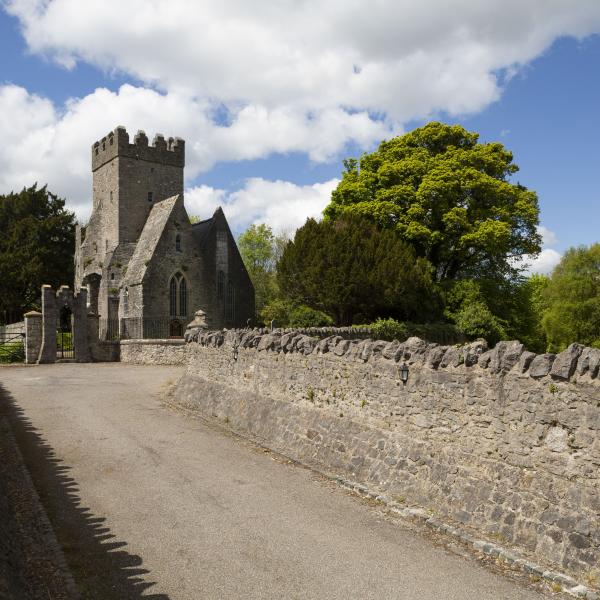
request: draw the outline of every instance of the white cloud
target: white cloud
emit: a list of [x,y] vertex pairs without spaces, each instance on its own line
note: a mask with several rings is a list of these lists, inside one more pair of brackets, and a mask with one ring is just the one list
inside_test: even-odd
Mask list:
[[600,6],[596,0],[503,0],[459,0],[455,2],[396,0],[371,1],[368,11],[359,0],[314,0],[249,3],[245,0],[127,0],[4,0],[8,11],[19,19],[30,51],[48,56],[69,68],[81,60],[105,69],[122,71],[161,89],[216,99],[230,106],[240,103],[270,108],[293,107],[307,111],[344,107],[383,112],[399,123],[443,109],[455,114],[480,110],[500,95],[496,70],[508,68],[511,72],[540,54],[560,35],[585,36],[600,27]]
[[529,263],[526,272],[529,273],[550,274],[559,262],[562,257],[560,253],[553,249],[543,249],[537,258],[527,261]]
[[539,225],[537,229],[542,238],[542,250],[538,256],[534,258],[527,256],[524,257],[523,265],[527,274],[537,273],[542,274],[550,274],[556,265],[560,262],[562,255],[554,249],[549,247],[555,245],[558,240],[555,233],[543,225]]
[[228,193],[224,190],[203,186],[189,188],[185,193],[185,202],[188,213],[205,218],[211,215],[218,206],[222,207],[233,230],[240,231],[254,223],[268,223],[276,233],[292,232],[303,224],[309,217],[320,218],[323,210],[330,200],[331,193],[340,181],[336,179],[304,186],[281,180],[271,181],[260,178],[249,178],[241,189]]
[[89,145],[120,123],[133,133],[141,127],[151,136],[157,131],[187,139],[187,182],[219,161],[258,159],[275,153],[302,152],[315,162],[336,160],[349,142],[367,151],[379,140],[402,132],[404,122],[444,111],[453,114],[476,113],[501,96],[502,81],[543,52],[561,35],[581,37],[600,30],[600,3],[596,0],[458,0],[449,3],[436,0],[374,0],[367,11],[359,0],[283,0],[275,2],[236,0],[85,0],[0,0],[2,7],[18,19],[29,50],[69,68],[80,62],[127,74],[140,84],[123,86],[117,91],[100,89],[60,106],[12,85],[0,86],[0,135],[5,142],[0,150],[0,193],[39,181],[65,197],[83,218],[90,209]]
[[91,209],[91,144],[119,124],[126,126],[131,136],[140,128],[145,130],[151,138],[157,131],[186,139],[186,177],[189,182],[219,161],[251,159],[263,157],[273,152],[305,151],[316,160],[328,160],[351,140],[358,139],[365,145],[384,136],[385,128],[381,122],[371,121],[364,113],[349,114],[340,109],[323,110],[307,123],[306,114],[292,111],[260,109],[260,115],[249,117],[252,107],[243,108],[229,125],[217,125],[212,118],[213,108],[209,103],[174,92],[165,94],[150,89],[124,85],[116,92],[101,88],[81,99],[70,100],[64,107],[55,107],[49,100],[29,93],[20,86],[0,85],[0,136],[5,142],[0,147],[0,193],[19,189],[36,181],[41,185],[47,183],[52,191],[66,197],[70,208],[76,210],[80,218],[85,219]]

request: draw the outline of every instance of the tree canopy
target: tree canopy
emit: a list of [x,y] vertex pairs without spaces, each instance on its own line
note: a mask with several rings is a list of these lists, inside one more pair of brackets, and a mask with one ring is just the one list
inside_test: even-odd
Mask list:
[[439,314],[439,306],[432,282],[430,264],[424,259],[416,257],[415,251],[392,231],[383,230],[360,215],[347,214],[335,221],[331,220],[320,222],[310,219],[296,233],[293,241],[287,245],[278,264],[278,280],[282,293],[292,301],[324,312],[332,316],[337,324],[342,325],[388,316],[396,318],[417,320]]
[[549,351],[560,351],[572,342],[577,342],[590,346],[600,347],[600,242],[587,247],[570,248],[564,255],[552,274],[544,292],[546,308],[542,322],[548,341]]
[[264,307],[276,297],[278,293],[275,272],[276,263],[281,242],[273,233],[271,228],[265,224],[253,224],[238,237],[238,246],[244,263],[255,288],[256,306],[257,314],[261,312]]
[[75,214],[65,209],[64,200],[49,192],[45,186],[38,189],[36,184],[19,192],[0,196],[0,281],[0,319],[20,319],[25,311],[36,307],[42,284],[49,284],[55,287],[62,285],[72,285],[74,264],[73,260],[74,248]]
[[439,281],[475,277],[498,278],[514,277],[518,272],[521,255],[539,253],[541,239],[536,229],[540,217],[536,193],[509,179],[518,170],[511,153],[500,143],[478,143],[478,133],[469,132],[460,126],[433,122],[407,134],[381,143],[377,151],[363,155],[360,160],[347,159],[341,180],[324,212],[326,218],[334,220],[346,214],[360,215],[397,234],[415,248],[417,255],[430,261],[434,268],[435,279]]

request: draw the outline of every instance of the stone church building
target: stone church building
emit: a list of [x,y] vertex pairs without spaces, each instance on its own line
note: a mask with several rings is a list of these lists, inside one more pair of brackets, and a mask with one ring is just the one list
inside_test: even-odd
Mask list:
[[208,219],[192,224],[184,206],[183,194],[184,184],[185,142],[178,138],[165,140],[162,135],[156,135],[151,145],[143,132],[138,132],[131,144],[125,128],[119,127],[92,146],[93,207],[88,226],[77,228],[75,256],[75,290],[87,286],[89,307],[106,322],[117,323],[121,331],[134,337],[179,337],[198,309],[204,310],[211,327],[244,327],[254,316],[254,290],[221,207]]

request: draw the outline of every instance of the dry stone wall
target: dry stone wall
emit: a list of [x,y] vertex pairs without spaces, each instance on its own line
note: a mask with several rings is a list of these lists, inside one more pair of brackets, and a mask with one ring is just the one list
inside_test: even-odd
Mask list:
[[[185,348],[187,371],[174,393],[175,401],[254,437],[302,462],[332,472],[381,491],[408,505],[423,507],[435,515],[518,549],[541,563],[583,577],[600,565],[600,351],[575,345],[559,355],[533,355],[518,342],[502,342],[490,351],[482,340],[460,347],[443,347],[413,337],[403,343],[366,340],[354,341],[337,336],[321,339],[300,334],[241,330],[191,333]],[[401,381],[400,368],[405,362],[410,369],[406,384]]]

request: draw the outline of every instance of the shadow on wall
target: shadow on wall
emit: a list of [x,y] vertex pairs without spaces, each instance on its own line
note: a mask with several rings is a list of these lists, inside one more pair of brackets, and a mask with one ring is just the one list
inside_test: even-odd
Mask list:
[[140,578],[150,572],[142,566],[142,557],[123,551],[128,542],[117,540],[105,524],[106,518],[96,516],[81,504],[77,483],[69,474],[71,468],[56,457],[53,449],[39,434],[8,392],[0,386],[0,414],[7,416],[33,481],[55,532],[82,598],[93,600],[116,600],[131,599],[170,600],[167,594],[152,594],[147,591],[157,583]]

